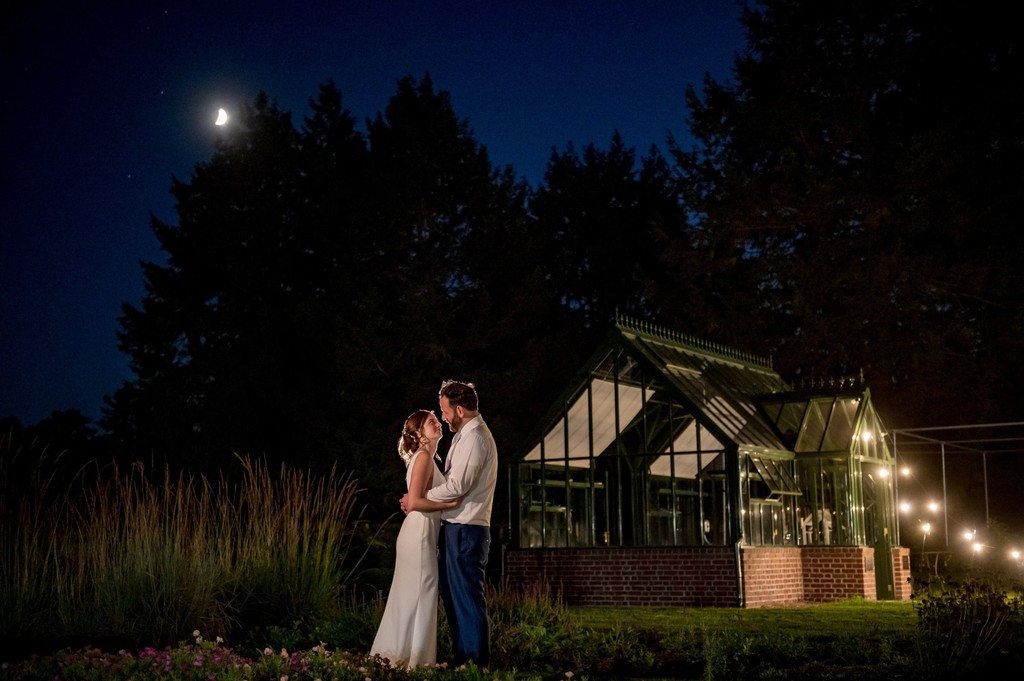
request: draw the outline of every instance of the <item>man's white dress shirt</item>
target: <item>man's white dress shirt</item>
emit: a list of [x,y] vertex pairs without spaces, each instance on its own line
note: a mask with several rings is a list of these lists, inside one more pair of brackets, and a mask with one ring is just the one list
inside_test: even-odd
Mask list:
[[446,459],[445,483],[427,490],[426,498],[436,501],[447,501],[464,496],[462,502],[457,508],[440,512],[443,521],[472,525],[489,526],[496,484],[498,463],[496,443],[482,417],[478,415],[464,424],[456,434]]

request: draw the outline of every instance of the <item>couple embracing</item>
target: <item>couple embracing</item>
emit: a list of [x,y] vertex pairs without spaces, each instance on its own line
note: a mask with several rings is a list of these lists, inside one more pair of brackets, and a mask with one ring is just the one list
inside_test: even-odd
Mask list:
[[436,663],[437,597],[440,592],[451,634],[455,667],[471,661],[481,668],[489,666],[489,633],[484,585],[490,542],[490,519],[497,474],[497,451],[494,439],[480,414],[476,390],[472,383],[445,380],[438,394],[442,418],[454,435],[445,460],[443,475],[434,462],[442,432],[441,424],[432,411],[420,410],[407,417],[399,442],[398,451],[405,462],[407,491],[400,503],[406,515],[397,538],[395,572],[383,617],[370,652],[387,659],[394,666],[411,667]]

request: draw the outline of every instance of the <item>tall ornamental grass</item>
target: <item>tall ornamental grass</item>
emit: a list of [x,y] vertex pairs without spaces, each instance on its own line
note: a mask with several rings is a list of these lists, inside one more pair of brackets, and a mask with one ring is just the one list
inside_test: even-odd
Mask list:
[[343,586],[351,584],[362,557],[357,551],[353,513],[359,490],[349,475],[339,476],[334,468],[325,476],[281,467],[279,475],[273,478],[264,465],[243,460],[244,474],[231,526],[236,568],[233,572],[235,588],[234,600],[246,624],[311,623],[337,613],[341,604]]
[[59,488],[39,464],[27,478],[0,446],[0,636],[8,646],[78,643],[170,644],[183,639],[196,629],[229,633],[257,626],[326,620],[339,610],[342,591],[361,560],[353,543],[353,512],[359,491],[355,481],[333,469],[322,476],[281,466],[274,475],[264,463],[239,457],[240,469],[233,479],[222,475],[217,481],[168,471],[154,477],[138,463],[124,471],[115,466],[87,465]]
[[213,488],[205,478],[193,478],[182,473],[174,478],[166,469],[162,478],[152,482],[140,465],[133,465],[127,472],[94,470],[82,474],[77,482],[82,486],[79,503],[67,504],[62,526],[63,535],[54,539],[61,557],[55,578],[60,619],[58,626],[73,636],[96,636],[114,639],[147,636],[149,642],[170,643],[196,627],[228,628],[231,623],[233,605],[228,595],[236,574],[230,552],[234,539],[232,504],[223,487]]
[[[35,466],[21,465],[14,459],[11,433],[0,434],[0,639],[7,640],[15,631],[36,637],[51,627],[56,575],[60,560],[57,540],[63,495],[53,492],[52,467],[45,454],[40,455]],[[31,494],[18,493],[28,489],[32,490]]]

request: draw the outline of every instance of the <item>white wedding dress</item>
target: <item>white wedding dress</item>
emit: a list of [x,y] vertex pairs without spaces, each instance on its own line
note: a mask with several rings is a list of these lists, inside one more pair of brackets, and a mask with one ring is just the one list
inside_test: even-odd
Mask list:
[[[370,652],[387,658],[393,667],[412,667],[436,663],[438,592],[437,542],[440,523],[440,511],[425,513],[411,510],[406,516],[397,537],[394,575],[383,616]],[[432,461],[433,471],[432,487],[445,483],[444,477]],[[417,451],[408,464],[406,478],[407,489],[416,457],[427,454]]]

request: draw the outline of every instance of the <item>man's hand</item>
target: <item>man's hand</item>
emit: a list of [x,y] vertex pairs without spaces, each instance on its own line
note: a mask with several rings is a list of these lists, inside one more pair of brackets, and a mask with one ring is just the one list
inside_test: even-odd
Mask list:
[[406,515],[409,513],[409,509],[407,505],[408,492],[401,497],[400,501],[400,505],[401,509]]

